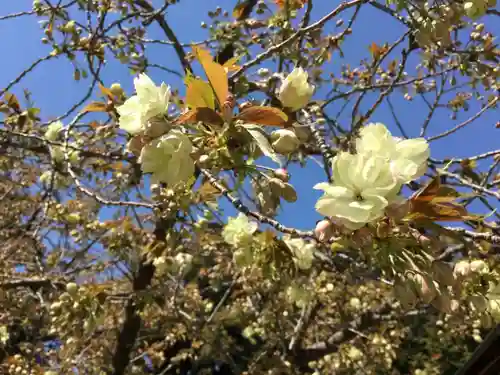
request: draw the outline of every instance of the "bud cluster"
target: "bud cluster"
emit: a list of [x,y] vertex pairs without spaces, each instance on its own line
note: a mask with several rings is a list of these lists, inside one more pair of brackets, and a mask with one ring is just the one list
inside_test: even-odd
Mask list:
[[98,323],[98,316],[101,312],[101,307],[98,300],[89,294],[86,289],[73,282],[66,284],[66,291],[59,296],[58,301],[54,302],[50,305],[51,325],[50,334],[57,334],[59,337],[64,338],[67,345],[73,345],[78,344],[79,340],[93,331]]

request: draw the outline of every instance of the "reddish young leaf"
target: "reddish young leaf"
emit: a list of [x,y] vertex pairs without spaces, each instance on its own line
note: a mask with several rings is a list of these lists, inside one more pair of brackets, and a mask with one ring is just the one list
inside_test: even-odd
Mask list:
[[89,104],[81,111],[84,112],[107,112],[107,106],[105,103],[99,102],[93,102]]
[[288,122],[288,117],[285,113],[280,110],[276,108],[271,107],[255,106],[251,106],[241,111],[235,119],[243,121],[246,123],[273,126],[283,126]]
[[20,105],[18,100],[16,96],[13,94],[6,92],[4,95],[4,97],[5,101],[8,106],[16,111],[19,111],[20,109]]
[[190,110],[179,117],[174,123],[180,125],[201,122],[199,121],[215,125],[223,125],[224,121],[220,115],[210,108],[203,107],[201,108],[197,108]]
[[236,64],[240,58],[240,56],[235,56],[227,61],[227,62],[223,64],[223,66],[227,72],[231,72],[236,71],[240,69],[240,66],[236,65]]
[[232,13],[233,17],[237,20],[243,19],[245,15],[247,6],[248,6],[248,2],[246,1],[240,3],[235,6]]
[[373,42],[369,48],[370,51],[374,60],[378,60],[381,56],[381,55],[385,54],[388,50],[388,46],[385,45],[381,47],[379,46],[374,42]]
[[215,94],[220,108],[228,96],[229,90],[227,75],[225,68],[221,65],[213,61],[213,60],[209,52],[204,49],[200,47],[194,46],[193,51],[198,60],[201,64],[204,70],[210,84]]
[[426,186],[414,194],[410,198],[410,204],[411,208],[410,212],[409,219],[418,220],[447,221],[460,221],[477,218],[468,214],[466,208],[461,204],[454,202],[459,195],[456,191],[449,187],[440,185],[439,175]]
[[[306,4],[307,0],[274,0],[274,1],[280,8],[284,8],[287,4],[291,9],[292,10],[296,10],[301,8]],[[288,1],[288,5],[287,3]]]
[[99,83],[98,82],[98,86],[102,94],[108,98],[109,100],[113,100],[114,98],[114,96],[110,89],[109,89],[105,87]]
[[186,88],[186,104],[190,109],[208,107],[206,108],[215,109],[215,100],[214,93],[210,84],[209,83],[198,78],[188,75],[185,80]]

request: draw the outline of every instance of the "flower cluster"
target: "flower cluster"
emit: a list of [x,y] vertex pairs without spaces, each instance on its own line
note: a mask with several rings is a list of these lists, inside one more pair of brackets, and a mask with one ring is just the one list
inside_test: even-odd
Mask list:
[[325,194],[317,201],[316,210],[323,215],[336,219],[348,228],[354,230],[359,228],[382,217],[389,204],[398,202],[402,199],[398,194],[403,184],[422,176],[426,169],[427,162],[430,152],[427,142],[422,138],[403,140],[393,137],[386,127],[380,123],[366,125],[361,131],[360,136],[355,142],[356,154],[341,152],[335,157],[332,163],[333,171],[333,183],[318,183],[314,189],[323,190]]
[[138,161],[141,163],[143,172],[148,173],[152,173],[151,182],[154,183],[164,182],[171,186],[180,181],[186,181],[194,174],[194,163],[190,156],[193,147],[187,135],[178,130],[173,130],[143,147]]
[[152,121],[154,117],[166,114],[168,110],[170,99],[170,87],[163,83],[158,87],[145,73],[134,79],[136,94],[125,101],[117,110],[120,116],[119,124],[122,129],[133,135],[139,136],[144,135],[150,138],[160,137],[152,140],[141,149],[139,160],[143,172],[152,174],[151,183],[164,182],[171,186],[179,182],[187,182],[195,172],[194,162],[191,156],[193,146],[188,136],[180,130],[172,130],[162,135],[158,128],[167,123]]
[[[59,140],[63,127],[63,123],[60,121],[57,121],[50,123],[44,135],[45,139],[51,142],[55,142]],[[52,145],[50,145],[50,154],[53,161],[57,163],[63,163],[65,156],[63,147]],[[75,150],[70,150],[68,155],[69,159],[72,164],[76,164],[79,159],[79,152]]]
[[236,250],[233,256],[235,263],[239,266],[243,267],[252,265],[253,257],[251,246],[253,240],[253,236],[258,227],[258,224],[249,220],[247,216],[240,212],[236,218],[229,218],[228,222],[222,232],[222,236],[225,242],[233,246]]
[[222,234],[224,241],[231,245],[235,247],[247,247],[251,244],[253,235],[258,228],[258,224],[249,220],[247,216],[240,212],[237,217],[228,219],[228,222],[223,231]]
[[298,268],[304,270],[311,268],[314,255],[315,245],[312,243],[307,243],[304,239],[300,238],[293,238],[286,236],[283,240],[287,246],[292,252],[294,256],[294,261]]

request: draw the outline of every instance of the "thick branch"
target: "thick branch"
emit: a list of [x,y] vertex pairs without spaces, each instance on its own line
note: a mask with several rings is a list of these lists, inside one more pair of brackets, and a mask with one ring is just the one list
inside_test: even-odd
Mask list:
[[[136,302],[133,297],[129,301],[125,309],[125,320],[119,334],[116,347],[112,361],[113,370],[111,373],[114,375],[124,375],[130,361],[130,354],[136,342],[142,322],[139,313],[143,303]],[[146,259],[142,259],[133,281],[133,292],[136,294],[148,288],[154,276],[155,268],[153,264],[146,262]],[[168,231],[175,223],[175,219],[166,220],[160,219],[155,228],[155,237],[158,242],[163,242]]]
[[[162,14],[158,13],[153,16],[153,19],[157,22],[164,32],[169,40],[171,41],[179,59],[184,71],[192,72],[192,69],[188,61],[184,50],[175,34],[166,21]],[[152,13],[156,11],[147,1],[143,0],[136,0],[136,4],[142,8]]]

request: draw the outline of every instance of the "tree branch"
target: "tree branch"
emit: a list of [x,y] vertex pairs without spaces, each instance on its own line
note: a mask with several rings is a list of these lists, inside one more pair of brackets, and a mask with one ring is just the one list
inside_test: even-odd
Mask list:
[[[193,71],[187,59],[186,54],[178,39],[173,31],[170,27],[161,13],[155,13],[152,17],[159,25],[166,35],[169,40],[171,41],[179,59],[184,71],[193,72]],[[136,0],[136,4],[142,8],[154,14],[155,10],[147,1],[143,0]]]

